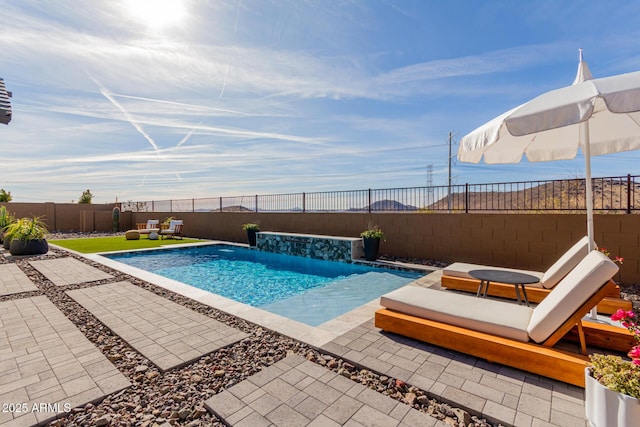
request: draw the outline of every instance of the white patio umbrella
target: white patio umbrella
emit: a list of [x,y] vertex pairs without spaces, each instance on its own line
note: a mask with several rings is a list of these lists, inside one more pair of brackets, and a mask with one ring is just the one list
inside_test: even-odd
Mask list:
[[524,153],[530,162],[574,159],[580,146],[585,160],[587,223],[590,251],[595,248],[593,233],[593,203],[590,160],[591,156],[640,149],[640,71],[603,78],[593,79],[580,49],[580,59],[576,79],[572,85],[548,92],[499,116],[478,128],[461,139],[458,154],[459,161],[477,163],[483,159],[487,164],[519,163]]
[[[595,249],[593,223],[593,201],[591,171],[591,156],[634,150],[640,149],[640,71],[597,79],[593,79],[580,48],[580,57],[577,75],[573,85],[545,93],[499,116],[475,130],[461,139],[458,154],[459,161],[477,163],[483,159],[487,164],[518,163],[524,154],[530,162],[574,159],[580,146],[585,159],[587,226],[590,251]],[[591,316],[596,317],[595,307]]]

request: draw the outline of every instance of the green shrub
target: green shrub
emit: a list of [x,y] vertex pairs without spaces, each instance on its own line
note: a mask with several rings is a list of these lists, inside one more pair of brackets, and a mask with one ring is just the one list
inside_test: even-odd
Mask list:
[[595,354],[590,356],[591,362],[590,366],[593,377],[599,382],[611,390],[622,393],[640,400],[640,366],[614,355]]
[[6,227],[5,232],[4,239],[15,240],[37,240],[44,239],[48,232],[45,223],[38,217],[34,217],[32,218],[21,218]]
[[360,235],[360,237],[370,239],[380,239],[384,240],[385,236],[382,230],[377,226],[370,226],[367,230],[363,231]]

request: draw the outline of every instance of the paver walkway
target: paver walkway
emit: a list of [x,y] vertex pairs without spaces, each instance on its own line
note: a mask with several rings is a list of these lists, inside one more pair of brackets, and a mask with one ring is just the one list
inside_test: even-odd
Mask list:
[[4,426],[29,426],[55,417],[57,413],[67,412],[77,406],[101,399],[130,385],[129,381],[109,361],[45,295],[0,302],[0,402],[4,405],[0,414],[0,424]]
[[113,276],[74,258],[68,257],[55,259],[34,261],[30,261],[30,264],[56,285],[61,286],[76,284],[113,278]]
[[247,334],[128,282],[118,282],[65,292],[89,311],[108,327],[162,370],[166,370],[186,364],[218,349],[245,338]]
[[0,295],[9,295],[18,293],[38,290],[37,286],[33,283],[23,271],[15,264],[0,264]]
[[207,400],[205,406],[229,425],[241,427],[280,426],[316,426],[329,427],[345,425],[350,426],[408,426],[446,426],[448,425],[403,403],[369,389],[363,385],[350,380],[328,369],[309,361],[298,355],[289,355],[284,359]]
[[427,391],[437,399],[482,415],[492,422],[525,427],[532,426],[552,425],[566,427],[576,426],[585,427],[584,389],[497,364],[490,364],[474,357],[450,351],[408,338],[383,332],[375,327],[373,319],[326,344],[321,349],[333,354]]

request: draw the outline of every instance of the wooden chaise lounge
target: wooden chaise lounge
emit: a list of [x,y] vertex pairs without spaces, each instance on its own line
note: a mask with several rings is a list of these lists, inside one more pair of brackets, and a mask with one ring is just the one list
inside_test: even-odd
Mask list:
[[[383,330],[406,336],[484,359],[584,387],[584,369],[588,362],[586,340],[590,338],[589,325],[581,319],[616,286],[611,280],[619,269],[608,257],[597,251],[592,251],[554,287],[553,291],[535,308],[498,300],[477,298],[473,296],[453,292],[410,286],[406,286],[381,297],[380,302],[383,307],[375,313],[375,326]],[[553,347],[574,328],[578,331],[581,354]],[[618,328],[613,334],[620,347],[633,343],[633,337],[624,328]]]
[[[538,303],[542,301],[560,281],[564,277],[588,254],[588,237],[585,236],[576,243],[544,272],[521,270],[499,267],[491,267],[475,264],[456,262],[443,269],[443,273],[440,286],[453,290],[476,293],[480,282],[468,273],[477,269],[493,269],[520,272],[540,278],[540,283],[526,285],[527,296],[530,302]],[[619,286],[614,286],[611,291],[598,305],[598,312],[605,314],[613,314],[617,309],[631,310],[632,306],[631,302],[621,299]],[[512,284],[491,283],[488,295],[496,297],[512,299],[517,299],[516,288]]]
[[159,220],[153,220],[149,219],[146,223],[137,223],[137,230],[140,235],[146,234],[149,235],[154,232],[157,233],[160,231]]
[[169,238],[175,238],[179,237],[182,239],[183,220],[171,220],[167,229],[161,229],[159,234],[162,239],[166,237]]

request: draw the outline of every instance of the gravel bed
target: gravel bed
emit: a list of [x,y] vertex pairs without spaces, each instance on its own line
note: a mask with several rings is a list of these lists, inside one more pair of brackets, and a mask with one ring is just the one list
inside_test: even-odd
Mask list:
[[[215,394],[241,381],[278,361],[290,353],[295,353],[381,393],[408,404],[452,426],[479,427],[491,426],[486,421],[459,409],[430,398],[426,392],[395,379],[321,352],[305,344],[138,279],[64,251],[50,249],[49,253],[43,256],[10,259],[0,256],[0,263],[15,262],[38,287],[38,291],[1,297],[0,301],[45,294],[119,370],[132,382],[132,386],[116,394],[109,395],[101,402],[77,408],[48,424],[54,426],[159,426],[165,423],[177,426],[224,426],[222,422],[205,410],[203,402]],[[162,373],[148,360],[111,331],[89,312],[65,294],[66,290],[95,286],[124,280],[128,281],[249,334],[248,338],[202,357],[189,365]],[[29,264],[30,260],[55,258],[71,256],[113,275],[113,279],[62,287],[56,286]],[[49,238],[54,239],[114,235],[111,233],[52,233]]]

